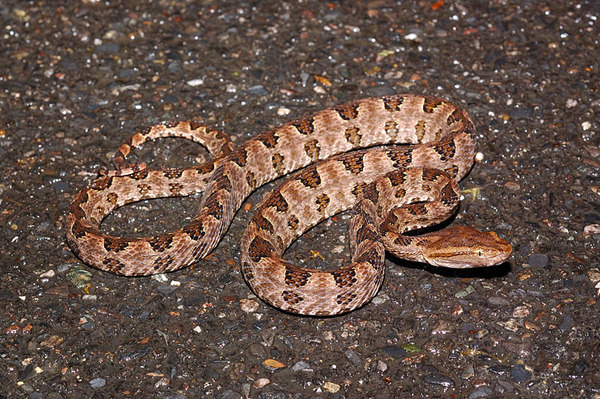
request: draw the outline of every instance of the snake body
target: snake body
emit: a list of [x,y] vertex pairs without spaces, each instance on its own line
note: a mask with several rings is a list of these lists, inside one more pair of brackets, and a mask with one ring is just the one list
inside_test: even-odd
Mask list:
[[[475,147],[475,130],[472,122],[463,110],[442,99],[415,95],[394,95],[351,102],[290,122],[252,138],[234,149],[224,133],[187,122],[156,125],[133,136],[117,153],[118,171],[101,176],[75,196],[66,220],[67,239],[74,252],[85,262],[99,269],[122,275],[146,275],[177,270],[204,258],[217,245],[245,198],[259,186],[301,168],[264,199],[253,216],[242,240],[242,271],[246,280],[258,296],[274,306],[293,313],[316,315],[332,315],[347,312],[361,306],[373,297],[383,281],[383,263],[386,249],[399,257],[449,267],[476,267],[503,263],[511,253],[511,246],[494,233],[483,233],[467,226],[457,226],[420,236],[404,235],[408,231],[436,224],[449,217],[457,207],[459,195],[457,184],[472,167]],[[99,232],[102,219],[114,209],[128,203],[150,198],[191,195],[202,191],[200,211],[191,223],[176,231],[161,236],[142,238],[115,237]],[[303,232],[324,219],[354,205],[351,234],[352,263],[337,270],[316,271],[293,265],[281,258],[281,254]],[[149,139],[171,136],[185,137],[202,143],[213,156],[212,160],[194,168],[150,170],[141,165],[125,168],[125,159],[131,149]]]

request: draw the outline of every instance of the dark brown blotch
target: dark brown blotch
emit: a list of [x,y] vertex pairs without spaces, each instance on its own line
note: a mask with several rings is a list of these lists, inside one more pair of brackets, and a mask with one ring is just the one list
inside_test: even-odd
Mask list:
[[272,191],[264,201],[262,207],[273,207],[279,212],[286,212],[289,206],[287,202],[283,197],[279,189],[275,189],[277,190]]
[[443,176],[443,174],[440,170],[428,168],[424,168],[423,170],[422,168],[422,180],[430,182],[434,182],[438,179]]
[[389,111],[393,112],[398,111],[400,111],[401,106],[403,103],[405,98],[403,96],[399,96],[395,95],[396,96],[387,96],[383,97],[384,108]]
[[319,144],[317,139],[313,139],[309,140],[305,143],[304,148],[305,152],[312,162],[316,162],[319,158],[320,154],[320,150]]
[[386,122],[384,128],[385,132],[388,136],[392,138],[396,138],[399,132],[398,123],[396,123],[396,122],[391,120]]
[[389,181],[391,186],[393,187],[397,187],[403,185],[406,181],[407,176],[406,173],[406,169],[400,169],[386,174],[386,177]]
[[153,187],[148,184],[141,183],[137,185],[138,192],[142,197],[146,196],[150,191],[151,193],[152,188]]
[[297,228],[299,224],[299,219],[295,216],[292,215],[288,220],[287,224],[290,229],[290,230],[295,231]]
[[149,239],[148,242],[154,252],[163,252],[169,248],[171,248],[173,241],[173,236],[171,235],[164,235],[162,236],[154,237]]
[[297,175],[297,179],[306,187],[311,188],[317,188],[321,183],[321,178],[318,171],[316,167],[312,166],[304,169]]
[[339,156],[338,159],[344,165],[345,169],[349,171],[354,174],[360,174],[364,169],[364,151],[360,151],[354,152],[345,153]]
[[408,246],[412,245],[413,240],[414,241],[412,237],[404,235],[398,235],[394,240],[394,244],[405,247]]
[[291,305],[295,305],[303,301],[304,299],[301,295],[287,290],[282,291],[282,297],[285,302]]
[[253,190],[257,187],[258,183],[256,179],[255,174],[251,171],[248,170],[246,173],[246,181],[249,187]]
[[267,219],[263,216],[261,212],[255,212],[252,218],[252,222],[261,230],[265,231],[271,234],[273,234],[274,230],[273,224]]
[[422,216],[427,215],[428,211],[426,206],[422,203],[416,203],[412,204],[407,204],[403,206],[406,211],[415,216]]
[[113,205],[116,205],[118,201],[118,194],[114,193],[115,192],[111,192],[107,194],[106,198],[107,202]]
[[183,191],[184,185],[180,183],[169,183],[169,189],[170,193],[174,195],[178,195]]
[[272,157],[272,162],[273,168],[279,176],[285,174],[285,157],[281,154],[274,154]]
[[456,146],[453,139],[451,139],[446,141],[438,143],[432,147],[439,155],[442,161],[447,161],[454,157],[456,150]]
[[271,257],[275,250],[271,243],[256,235],[249,245],[248,251],[248,255],[253,262],[257,263],[264,258]]
[[393,163],[394,168],[405,168],[410,166],[412,162],[412,157],[413,147],[390,147],[387,153],[388,156]]
[[286,285],[297,288],[304,286],[307,284],[311,276],[311,273],[306,271],[297,269],[297,268],[286,265],[285,276],[285,281]]
[[214,162],[208,162],[201,165],[195,166],[194,169],[196,169],[197,173],[202,175],[210,173],[214,171],[215,170],[215,166]]
[[445,205],[449,207],[451,207],[458,203],[459,199],[458,195],[455,191],[450,183],[449,183],[443,187],[440,193],[440,197],[439,200]]
[[129,245],[129,243],[125,240],[121,238],[115,237],[104,237],[104,248],[109,252],[119,252],[125,250]]
[[314,131],[314,117],[310,116],[291,122],[290,121],[290,125],[294,126],[298,131],[301,134],[305,135],[309,135],[313,133]]
[[357,281],[356,275],[356,271],[352,268],[346,268],[348,269],[343,269],[332,271],[330,273],[334,279],[337,287],[341,288],[352,287]]
[[356,241],[358,242],[362,242],[366,240],[371,241],[377,241],[379,238],[379,234],[372,230],[372,229],[368,224],[364,223],[358,230],[356,234]]
[[91,183],[89,187],[94,190],[100,191],[108,189],[112,184],[113,180],[113,177],[109,176],[102,176]]
[[[351,304],[356,298],[358,294],[351,292],[347,292],[339,294],[336,297],[336,302],[337,304],[346,306]],[[345,309],[341,312],[346,312],[350,309]]]
[[183,169],[178,169],[175,168],[171,169],[167,169],[163,171],[163,175],[168,179],[177,179],[181,177],[183,173]]
[[360,145],[362,140],[362,135],[359,128],[356,126],[352,126],[354,127],[347,128],[345,131],[345,135],[346,141],[352,145],[352,146],[356,147]]
[[256,137],[265,147],[270,149],[274,148],[277,144],[279,140],[279,137],[275,131],[271,131],[260,135]]
[[134,180],[143,180],[147,178],[149,173],[148,170],[144,169],[143,170],[137,171],[126,176]]
[[153,264],[152,268],[153,272],[158,273],[162,272],[168,269],[171,264],[173,263],[174,259],[171,255],[167,255],[167,256],[160,258],[156,259]]
[[318,195],[315,201],[315,203],[317,206],[317,211],[320,213],[324,213],[326,209],[330,202],[330,199],[328,195],[323,193],[323,194]]
[[415,134],[417,139],[417,143],[422,143],[425,135],[426,133],[427,123],[423,120],[419,120],[415,126]]
[[241,147],[240,148],[230,155],[230,158],[232,162],[233,162],[240,167],[244,167],[247,164],[248,158],[247,150],[245,148]]
[[382,257],[378,251],[374,248],[370,248],[359,255],[355,260],[356,263],[366,263],[372,266],[376,270],[380,270],[383,266],[383,261]]
[[365,189],[368,185],[368,183],[364,182],[357,182],[354,186],[351,191],[355,198],[357,198],[363,193]]
[[72,235],[76,238],[80,238],[86,235],[87,233],[86,228],[85,228],[83,223],[79,220],[75,220],[75,221],[71,229]]
[[449,126],[455,123],[462,122],[464,118],[464,116],[462,112],[459,108],[455,108],[451,114],[448,117],[446,121],[447,125]]
[[218,220],[221,220],[223,216],[224,210],[223,206],[220,201],[219,196],[219,191],[214,191],[209,194],[204,204],[205,208],[208,210],[208,214]]
[[354,101],[349,103],[343,104],[334,108],[333,108],[343,120],[350,120],[354,119],[358,116],[359,108],[360,103],[358,101]]
[[374,204],[376,204],[379,200],[379,192],[375,184],[371,184],[367,185],[363,191],[363,198],[369,201]]
[[103,268],[102,269],[112,273],[119,274],[126,266],[126,265],[118,260],[110,258],[105,258],[102,263],[103,264]]
[[431,97],[424,97],[423,104],[423,111],[426,113],[432,113],[444,102],[440,99]]
[[187,235],[193,240],[196,241],[200,239],[205,236],[205,232],[203,224],[201,220],[194,220],[194,221],[187,225],[182,228],[183,232]]

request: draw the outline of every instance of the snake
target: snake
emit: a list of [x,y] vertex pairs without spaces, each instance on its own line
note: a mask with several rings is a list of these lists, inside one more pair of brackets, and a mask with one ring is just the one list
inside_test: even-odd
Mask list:
[[[176,122],[157,124],[135,134],[119,147],[114,158],[115,170],[106,171],[74,196],[65,221],[66,238],[74,254],[84,262],[98,269],[123,276],[143,276],[174,271],[191,265],[206,257],[219,243],[245,199],[260,186],[287,174],[284,182],[265,196],[252,215],[241,240],[241,273],[256,295],[268,304],[292,314],[326,316],[343,314],[362,307],[376,295],[384,280],[386,252],[401,259],[450,268],[488,267],[506,262],[512,251],[511,245],[493,232],[483,232],[470,226],[452,225],[440,230],[430,229],[455,215],[460,199],[458,184],[473,167],[476,144],[476,132],[473,122],[463,109],[442,98],[411,94],[398,94],[357,100],[326,109],[268,130],[234,147],[230,135],[197,122]],[[115,209],[133,202],[156,198],[187,196],[201,194],[199,212],[189,223],[173,232],[151,237],[132,238],[108,235],[100,230],[101,221]],[[285,260],[282,255],[292,243],[313,226],[349,208],[352,215],[349,231],[351,262],[341,267],[317,270],[299,266]],[[162,137],[181,137],[202,144],[212,156],[210,160],[189,168],[149,168],[143,163],[127,164],[127,158],[133,150],[147,141]]]

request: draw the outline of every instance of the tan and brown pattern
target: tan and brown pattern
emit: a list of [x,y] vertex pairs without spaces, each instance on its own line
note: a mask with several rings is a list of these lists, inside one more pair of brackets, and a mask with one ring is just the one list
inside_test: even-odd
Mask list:
[[[441,222],[454,213],[459,197],[457,183],[472,167],[475,144],[473,123],[462,110],[442,99],[413,95],[397,95],[361,100],[324,110],[266,132],[234,148],[227,135],[194,122],[185,122],[157,125],[135,135],[120,147],[115,158],[116,171],[107,172],[75,196],[65,224],[68,243],[83,261],[100,269],[123,275],[146,275],[177,270],[204,258],[218,243],[244,199],[258,187],[280,176],[308,166],[264,198],[242,239],[242,272],[249,285],[266,302],[289,312],[313,315],[332,315],[347,312],[361,306],[373,297],[383,281],[385,252],[389,251],[400,257],[447,267],[475,267],[501,263],[511,254],[510,245],[492,233],[483,233],[465,226],[457,226],[421,236],[403,235],[407,231]],[[115,208],[141,199],[189,195],[201,192],[203,196],[199,213],[189,225],[163,236],[142,238],[113,237],[100,232],[101,220]],[[320,221],[354,205],[351,232],[352,263],[334,271],[318,271],[301,268],[282,259],[280,254],[305,231]],[[188,138],[206,146],[214,160],[190,169],[151,170],[141,164],[127,165],[125,160],[133,148],[150,139],[173,136]]]

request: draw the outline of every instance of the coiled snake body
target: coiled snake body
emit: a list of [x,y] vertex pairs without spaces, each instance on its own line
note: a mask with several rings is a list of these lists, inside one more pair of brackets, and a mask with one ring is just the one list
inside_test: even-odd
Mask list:
[[[117,153],[118,170],[101,176],[75,196],[66,220],[66,235],[71,248],[83,261],[102,270],[127,276],[152,274],[178,270],[203,258],[217,245],[245,198],[258,187],[269,181],[303,167],[265,197],[254,214],[242,240],[242,272],[247,282],[259,297],[278,308],[294,313],[313,315],[333,315],[347,312],[363,305],[375,295],[383,280],[385,250],[405,259],[458,268],[488,266],[504,262],[512,252],[511,246],[492,232],[483,233],[471,227],[455,226],[421,236],[405,235],[408,231],[436,224],[450,217],[458,205],[459,194],[457,183],[472,167],[475,145],[473,123],[463,110],[442,99],[413,95],[395,95],[351,102],[288,123],[259,135],[233,149],[225,134],[188,122],[157,125],[133,136]],[[160,236],[134,239],[110,236],[100,232],[100,223],[105,216],[119,206],[142,199],[188,195],[203,192],[200,211],[190,224],[174,232]],[[356,204],[350,226],[352,263],[337,270],[316,271],[296,266],[282,259],[281,255],[292,242],[313,225]],[[124,161],[131,149],[149,139],[171,136],[185,137],[201,143],[213,154],[213,160],[193,168],[151,170],[139,165],[126,169]]]

